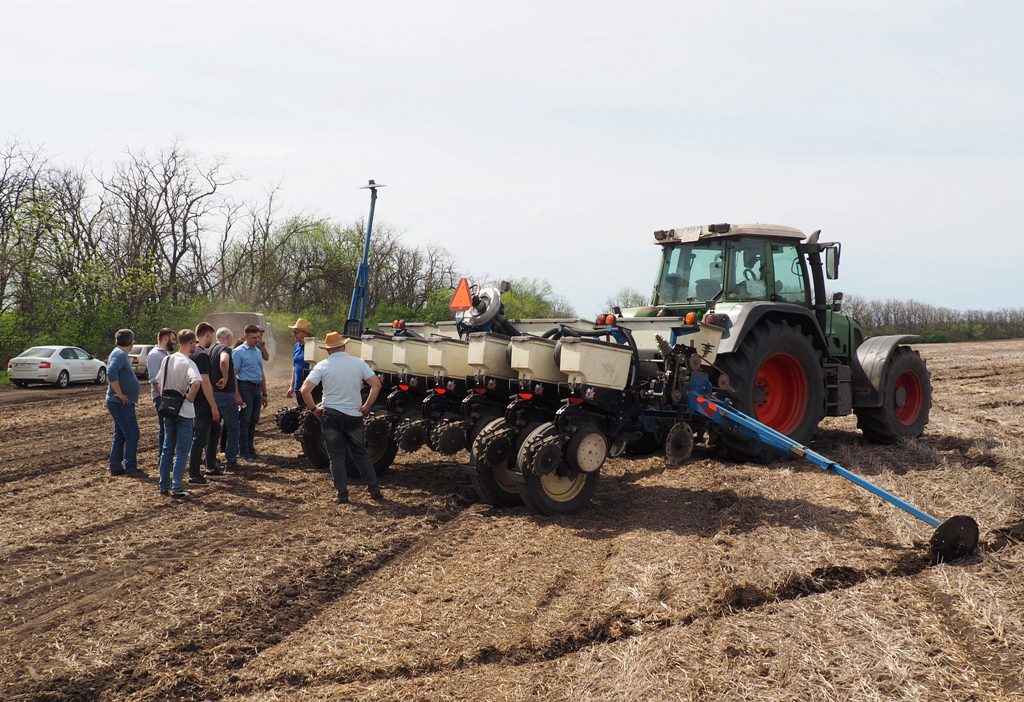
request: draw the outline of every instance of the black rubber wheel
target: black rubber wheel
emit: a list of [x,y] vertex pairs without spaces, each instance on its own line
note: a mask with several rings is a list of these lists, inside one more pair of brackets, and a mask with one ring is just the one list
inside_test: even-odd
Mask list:
[[[325,471],[330,471],[330,459],[327,450],[320,421],[312,413],[308,413],[303,422],[299,439],[305,456],[315,468]],[[392,436],[389,432],[384,442],[371,444],[368,440],[368,451],[378,478],[391,466],[397,454],[398,448]],[[349,478],[356,479],[360,477],[359,472],[349,456],[346,465],[346,472]]]
[[67,388],[70,384],[70,380],[69,375],[67,371],[61,371],[54,385],[59,388]]
[[924,360],[917,351],[905,346],[900,346],[894,350],[888,361],[882,381],[882,406],[877,408],[856,408],[857,423],[867,440],[877,443],[893,444],[904,438],[914,438],[921,435],[929,420],[931,404],[931,390],[930,375]]
[[107,373],[105,368],[101,367],[98,372],[95,382],[98,385],[102,385],[106,384],[107,380]]
[[467,451],[471,451],[476,438],[485,427],[499,417],[491,415],[487,415],[477,420],[470,429],[467,435]]
[[577,513],[586,507],[596,489],[600,474],[599,470],[588,473],[574,470],[565,458],[559,443],[558,430],[552,422],[545,422],[527,434],[517,455],[517,462],[526,482],[518,487],[524,504],[535,512],[546,515],[569,515]]
[[[514,435],[514,429],[509,428],[502,417],[490,421],[480,430],[474,440],[470,453],[470,461],[477,469],[471,476],[471,482],[481,501],[497,507],[508,507],[522,504],[518,489],[518,484],[510,481],[504,477],[505,471],[511,466],[522,438],[525,438],[525,431]],[[510,444],[499,462],[490,463],[484,459],[495,440],[508,440]]]
[[[738,350],[718,357],[716,365],[728,375],[733,401],[737,409],[801,443],[809,443],[825,413],[825,392],[821,353],[814,346],[812,340],[797,327],[782,321],[762,321],[747,334]],[[741,458],[764,460],[777,456],[777,452],[752,439],[723,431],[719,438],[727,449]]]
[[28,383],[21,381],[16,380],[11,382],[18,388],[23,388],[27,387]]

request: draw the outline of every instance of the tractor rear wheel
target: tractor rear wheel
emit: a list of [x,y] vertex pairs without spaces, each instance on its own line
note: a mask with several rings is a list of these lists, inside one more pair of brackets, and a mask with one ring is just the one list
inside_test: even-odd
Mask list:
[[[812,340],[797,327],[783,321],[760,322],[750,331],[737,351],[718,357],[717,364],[728,376],[737,409],[753,417],[762,423],[802,443],[807,443],[814,435],[825,410],[824,379],[820,353],[814,346]],[[767,461],[775,452],[758,442],[730,432],[722,432],[719,436],[725,447],[741,457]]]
[[584,472],[573,468],[566,459],[557,429],[553,423],[547,422],[538,426],[525,437],[517,456],[517,462],[526,482],[518,487],[525,505],[535,512],[546,515],[565,515],[578,513],[587,505],[596,489],[599,477],[599,469],[591,472]]
[[508,507],[522,504],[518,489],[518,483],[511,481],[507,476],[507,471],[511,466],[519,446],[521,438],[525,438],[526,432],[518,432],[508,425],[503,417],[491,420],[479,430],[474,438],[470,452],[470,461],[477,469],[471,477],[471,482],[481,501],[497,507]]
[[904,438],[913,438],[921,435],[929,419],[931,404],[931,391],[930,376],[925,362],[917,351],[905,346],[897,347],[889,358],[882,382],[882,406],[875,408],[855,408],[858,426],[868,440],[877,443],[895,443]]

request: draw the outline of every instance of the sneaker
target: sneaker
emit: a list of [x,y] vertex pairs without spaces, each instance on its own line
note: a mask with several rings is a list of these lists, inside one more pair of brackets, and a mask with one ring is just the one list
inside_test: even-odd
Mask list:
[[343,496],[339,495],[334,498],[334,502],[337,504],[348,504],[349,500],[348,496]]
[[124,474],[129,477],[134,478],[143,478],[147,477],[145,472],[141,470],[137,469],[130,470],[126,470]]
[[206,471],[206,477],[212,477],[223,476],[225,473],[225,471],[221,469],[216,469],[214,470],[210,470]]
[[198,476],[196,477],[189,477],[188,482],[191,485],[206,485],[210,483],[202,476]]
[[125,471],[121,470],[122,471],[111,471],[110,474],[111,477],[116,477],[125,475]]
[[167,496],[171,495],[170,490],[165,489],[161,489],[159,494],[163,496]]
[[386,501],[385,497],[383,495],[380,491],[370,492],[370,497],[374,502],[382,503]]
[[179,491],[172,491],[169,493],[172,498],[177,498],[179,499],[189,497],[189,493],[184,490]]

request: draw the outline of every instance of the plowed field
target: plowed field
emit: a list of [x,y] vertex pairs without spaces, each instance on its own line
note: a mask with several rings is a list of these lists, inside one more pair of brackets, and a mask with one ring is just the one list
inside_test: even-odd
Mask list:
[[157,494],[154,412],[143,404],[140,464],[148,479],[110,478],[105,467],[111,428],[100,388],[0,390],[0,700],[614,699],[619,700],[1024,700],[1024,521],[1024,342],[922,346],[936,386],[932,421],[923,438],[894,448],[865,444],[852,417],[825,421],[814,447],[935,514],[972,513],[982,526],[983,552],[965,562],[928,568],[925,559],[929,528],[834,476],[791,461],[766,465],[722,463],[701,452],[684,468],[669,468],[657,457],[609,461],[591,509],[577,517],[556,519],[480,505],[462,472],[428,451],[402,456],[383,481],[388,503],[377,506],[355,485],[350,506],[334,505],[328,475],[307,468],[293,439],[277,434],[269,415],[256,442],[265,459],[175,502]]

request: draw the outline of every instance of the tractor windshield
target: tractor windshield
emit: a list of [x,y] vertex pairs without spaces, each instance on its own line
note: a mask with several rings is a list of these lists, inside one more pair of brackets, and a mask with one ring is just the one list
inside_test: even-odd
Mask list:
[[663,261],[654,304],[675,304],[698,303],[713,299],[721,293],[723,285],[724,257],[723,241],[719,240],[663,246]]

